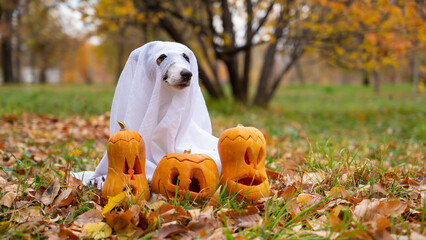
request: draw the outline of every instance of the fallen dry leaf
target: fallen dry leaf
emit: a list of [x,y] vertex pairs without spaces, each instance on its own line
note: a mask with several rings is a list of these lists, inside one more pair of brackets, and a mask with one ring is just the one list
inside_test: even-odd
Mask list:
[[375,200],[365,199],[362,202],[355,206],[354,210],[353,211],[354,217],[357,221],[361,221],[364,222],[372,220],[376,214],[380,213],[380,214],[384,212],[385,210],[385,204],[381,203],[379,200]]
[[95,223],[88,223],[83,226],[82,231],[82,237],[85,238],[93,238],[97,239],[102,238],[107,238],[111,236],[112,234],[112,229],[107,223],[103,222],[97,222]]
[[318,184],[322,182],[325,178],[325,174],[318,172],[308,172],[303,174],[302,183],[305,184]]
[[12,217],[12,221],[19,223],[31,222],[36,221],[40,221],[43,219],[43,215],[41,207],[37,206],[31,206],[27,208],[25,208],[19,209],[19,210],[14,213],[16,214]]
[[159,237],[162,239],[170,237],[177,234],[184,233],[188,232],[188,229],[184,227],[184,226],[180,224],[173,223],[171,224],[167,224],[159,230]]
[[395,217],[404,213],[406,208],[407,208],[408,204],[397,200],[391,200],[386,203],[386,207],[387,213],[388,214],[391,216]]
[[14,192],[8,192],[1,198],[0,203],[0,204],[6,206],[8,208],[10,208],[15,200],[17,196],[18,195]]
[[105,218],[107,223],[113,228],[117,222],[117,221],[121,220],[126,222],[130,222],[132,219],[132,213],[129,209],[124,212],[119,214],[110,212],[105,214]]
[[386,228],[391,227],[391,223],[389,219],[384,216],[380,214],[376,214],[374,217],[373,221],[372,219],[373,227],[376,231],[384,231]]
[[74,199],[74,196],[73,191],[76,191],[71,188],[67,188],[67,189],[61,192],[56,198],[53,203],[53,206],[62,207],[64,207],[70,205]]
[[342,186],[334,186],[328,193],[326,190],[326,195],[327,197],[342,198],[346,198],[349,194],[346,189]]
[[120,193],[115,196],[111,197],[108,198],[108,202],[105,206],[102,212],[102,214],[105,214],[109,212],[115,207],[122,201],[124,200],[127,194],[126,191]]
[[188,229],[197,233],[201,236],[199,237],[204,237],[212,234],[215,230],[217,228],[220,226],[219,221],[211,216],[209,216],[203,215],[196,220],[192,220],[188,223],[187,227]]
[[40,198],[40,201],[45,205],[50,205],[54,200],[58,193],[60,189],[60,184],[59,179],[55,178],[52,181],[49,186],[43,193]]
[[104,217],[102,214],[102,212],[96,209],[92,209],[78,216],[76,220],[72,223],[78,226],[82,226],[89,223],[95,223],[103,221]]

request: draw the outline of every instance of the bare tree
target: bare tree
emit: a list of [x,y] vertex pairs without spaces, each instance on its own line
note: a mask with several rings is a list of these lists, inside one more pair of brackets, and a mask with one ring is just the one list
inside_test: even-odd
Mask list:
[[[222,62],[226,68],[233,96],[237,100],[247,104],[252,102],[257,105],[267,105],[280,84],[282,78],[304,52],[306,40],[295,34],[305,34],[296,27],[300,17],[299,12],[305,2],[293,0],[287,1],[274,1],[270,0],[260,1],[203,0],[197,1],[191,0],[176,1],[162,0],[133,0],[135,6],[141,14],[158,18],[155,24],[169,35],[173,40],[190,46],[195,52],[200,63],[199,72],[202,82],[211,96],[217,98],[225,96],[218,73],[219,69],[218,63]],[[259,76],[252,75],[253,63],[253,58],[262,58],[263,62],[259,72]],[[280,71],[276,71],[276,56],[281,53],[287,55],[285,65],[280,67]],[[266,48],[262,56],[253,56],[253,50],[258,47]],[[251,99],[249,95],[249,85],[257,84],[255,96]]]

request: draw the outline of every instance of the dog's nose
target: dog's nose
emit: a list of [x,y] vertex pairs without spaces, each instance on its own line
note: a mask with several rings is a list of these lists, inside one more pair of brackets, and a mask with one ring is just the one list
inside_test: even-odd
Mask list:
[[183,80],[188,81],[191,79],[192,75],[192,73],[188,70],[185,69],[181,71],[180,74],[181,75]]

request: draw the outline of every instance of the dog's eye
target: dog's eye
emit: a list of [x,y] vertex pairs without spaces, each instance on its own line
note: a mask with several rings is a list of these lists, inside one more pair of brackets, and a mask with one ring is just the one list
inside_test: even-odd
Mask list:
[[163,60],[167,57],[165,54],[161,54],[157,59],[156,61],[158,66],[159,65],[160,65]]
[[190,62],[189,58],[184,52],[182,55],[188,63]]

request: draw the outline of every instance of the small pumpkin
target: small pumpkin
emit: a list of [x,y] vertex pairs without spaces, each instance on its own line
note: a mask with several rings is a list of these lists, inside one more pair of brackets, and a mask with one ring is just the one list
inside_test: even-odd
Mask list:
[[155,193],[159,193],[171,199],[177,194],[177,198],[181,199],[189,193],[189,200],[196,201],[213,195],[219,183],[219,175],[217,166],[213,159],[204,154],[191,154],[190,150],[187,150],[183,153],[171,153],[164,156],[156,168],[153,176],[152,185],[152,191]]
[[150,196],[149,188],[145,172],[145,144],[140,134],[136,131],[128,130],[124,123],[117,121],[121,128],[121,130],[111,135],[109,139],[107,147],[108,165],[108,169],[107,176],[102,189],[102,196],[105,198],[117,195],[127,189],[131,189],[133,194],[137,200],[149,200]]
[[218,149],[222,165],[221,184],[226,186],[226,190],[229,195],[237,194],[237,199],[241,200],[244,199],[255,202],[262,197],[269,197],[269,182],[267,176],[265,167],[266,153],[266,142],[262,132],[253,127],[245,127],[239,124],[237,127],[228,129],[223,132],[219,138]]

